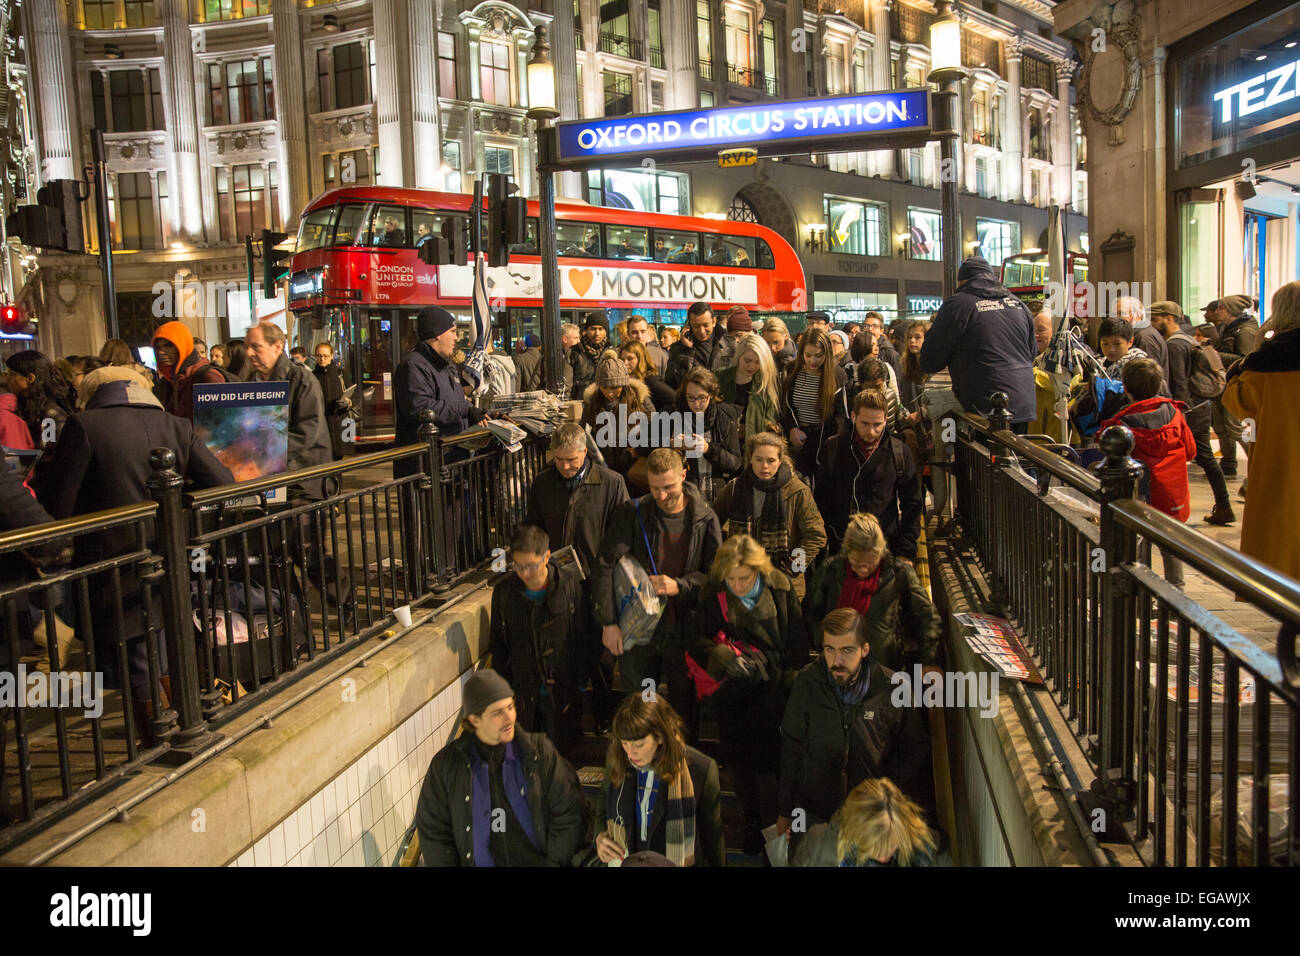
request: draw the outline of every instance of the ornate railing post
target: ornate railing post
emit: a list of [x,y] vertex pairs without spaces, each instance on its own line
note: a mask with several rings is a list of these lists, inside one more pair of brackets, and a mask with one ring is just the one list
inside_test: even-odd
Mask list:
[[1093,468],[1100,479],[1100,540],[1106,577],[1102,589],[1100,660],[1103,685],[1097,692],[1101,695],[1100,736],[1097,758],[1098,775],[1096,788],[1099,795],[1123,821],[1131,814],[1135,795],[1133,769],[1125,758],[1134,689],[1137,627],[1133,581],[1122,566],[1136,559],[1136,534],[1121,527],[1110,508],[1112,502],[1134,498],[1144,467],[1130,457],[1135,438],[1129,429],[1119,425],[1107,428],[1098,441],[1107,458]]
[[176,455],[170,448],[156,448],[150,453],[149,463],[152,472],[147,482],[151,497],[158,506],[156,517],[156,548],[162,560],[161,576],[158,582],[163,606],[162,625],[168,664],[171,705],[179,717],[179,728],[172,740],[172,752],[182,760],[190,758],[216,738],[209,730],[201,709],[197,653],[189,583],[190,565],[186,552],[185,513],[181,497],[184,478],[175,471]]

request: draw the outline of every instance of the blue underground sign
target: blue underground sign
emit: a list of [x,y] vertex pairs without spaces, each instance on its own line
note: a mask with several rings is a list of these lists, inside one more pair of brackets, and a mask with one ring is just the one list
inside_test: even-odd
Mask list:
[[555,167],[599,165],[605,160],[653,155],[665,161],[713,157],[722,148],[741,145],[755,148],[764,157],[841,149],[897,148],[924,143],[930,138],[928,90],[918,89],[853,95],[800,101],[772,102],[713,109],[662,113],[560,123],[556,126],[557,148]]

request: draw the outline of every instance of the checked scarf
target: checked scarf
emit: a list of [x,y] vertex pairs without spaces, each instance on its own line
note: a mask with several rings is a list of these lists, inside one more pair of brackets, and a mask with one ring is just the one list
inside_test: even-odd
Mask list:
[[[695,844],[696,804],[692,781],[687,766],[684,762],[675,769],[672,783],[667,785],[667,799],[664,811],[664,824],[666,828],[666,843],[664,855],[677,867],[689,867],[694,865],[696,848]],[[628,825],[623,822],[619,801],[623,786],[636,787],[636,770],[628,766],[617,794],[611,784],[606,788],[606,834],[625,849],[629,848]],[[635,819],[631,823],[632,832],[640,832]],[[663,786],[662,780],[656,776],[656,786]]]
[[[726,531],[728,537],[737,534],[748,534],[754,537],[769,555],[785,555],[789,549],[789,527],[785,496],[782,490],[792,477],[792,469],[788,463],[783,462],[774,478],[765,481],[754,475],[752,468],[746,468],[736,480],[732,512],[728,520]],[[756,519],[753,513],[755,488],[764,493],[762,512]]]

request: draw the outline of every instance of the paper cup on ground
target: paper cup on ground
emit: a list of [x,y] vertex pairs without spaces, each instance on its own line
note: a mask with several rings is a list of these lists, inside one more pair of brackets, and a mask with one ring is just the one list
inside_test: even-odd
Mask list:
[[404,605],[394,609],[394,614],[400,626],[404,629],[411,627],[412,621],[411,609],[409,605]]

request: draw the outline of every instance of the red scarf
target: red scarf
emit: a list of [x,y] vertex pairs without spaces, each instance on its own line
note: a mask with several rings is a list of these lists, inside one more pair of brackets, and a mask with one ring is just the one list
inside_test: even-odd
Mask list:
[[869,460],[880,444],[880,440],[871,445],[867,445],[860,436],[855,427],[853,430],[853,438],[854,444],[859,452],[865,460]]
[[860,578],[846,565],[845,577],[836,608],[851,608],[863,615],[868,612],[872,599],[880,587],[881,567],[880,564],[868,578]]

